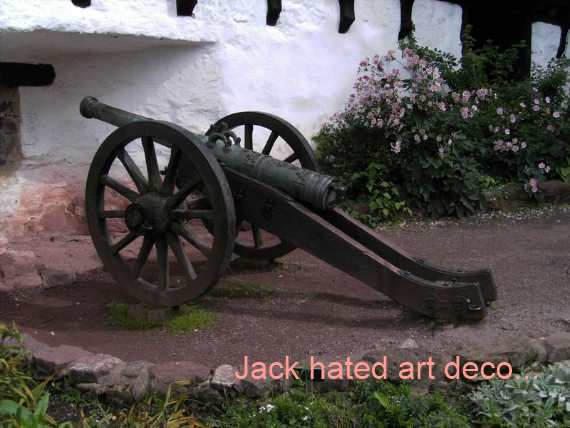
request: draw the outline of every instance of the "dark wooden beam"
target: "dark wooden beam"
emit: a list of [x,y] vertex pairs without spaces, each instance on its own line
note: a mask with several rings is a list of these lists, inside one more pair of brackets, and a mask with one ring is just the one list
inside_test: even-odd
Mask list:
[[570,26],[570,21],[569,23],[562,26],[561,29],[561,36],[557,53],[556,57],[561,58],[565,56],[565,53],[567,45],[568,37]]
[[177,0],[177,15],[180,16],[192,16],[193,14],[194,9],[197,4],[198,0]]
[[0,85],[9,87],[26,86],[47,86],[52,84],[55,79],[55,71],[53,65],[41,64],[32,64],[16,63],[0,62]]
[[268,5],[266,21],[267,25],[272,26],[276,25],[282,10],[282,0],[267,0]]
[[400,28],[398,36],[398,40],[401,40],[409,36],[414,30],[414,25],[412,21],[412,13],[414,2],[414,0],[400,0],[400,9],[401,15]]
[[339,0],[340,4],[340,12],[339,33],[347,33],[355,19],[354,0]]
[[91,6],[91,0],[72,0],[72,3],[76,6],[83,8],[87,8],[87,7]]

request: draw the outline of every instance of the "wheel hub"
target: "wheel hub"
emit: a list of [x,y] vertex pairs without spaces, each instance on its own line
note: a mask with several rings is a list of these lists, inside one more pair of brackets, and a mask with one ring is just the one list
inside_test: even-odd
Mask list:
[[142,233],[150,231],[156,231],[163,232],[168,229],[170,222],[170,218],[169,211],[166,206],[167,199],[153,194],[148,194],[141,197],[135,202],[129,205],[125,212],[125,221],[127,226],[130,231],[138,233]]

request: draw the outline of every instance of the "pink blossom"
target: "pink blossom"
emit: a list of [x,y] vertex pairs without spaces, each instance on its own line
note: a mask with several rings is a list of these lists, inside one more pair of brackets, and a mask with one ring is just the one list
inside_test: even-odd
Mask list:
[[388,51],[385,57],[385,60],[389,62],[394,61],[396,58],[396,51],[392,49]]
[[534,105],[532,109],[534,109],[532,110],[536,112],[540,111],[540,107],[538,105]]
[[538,180],[535,178],[531,178],[528,183],[528,185],[533,193],[536,193],[538,190]]
[[516,121],[516,117],[513,113],[512,115],[511,113],[510,118],[511,123],[515,123]]
[[553,117],[558,119],[559,117],[560,119],[560,113],[559,111],[555,111],[553,114]]
[[546,165],[544,162],[541,162],[538,164],[538,168],[542,170],[543,169],[547,166]]
[[402,141],[398,140],[396,142],[391,144],[391,150],[396,154],[400,153],[401,149],[401,142]]
[[460,110],[461,115],[463,119],[468,119],[469,117],[469,109],[466,107],[462,107]]
[[496,109],[496,113],[499,115],[503,115],[504,111],[505,110],[501,107],[499,107]]

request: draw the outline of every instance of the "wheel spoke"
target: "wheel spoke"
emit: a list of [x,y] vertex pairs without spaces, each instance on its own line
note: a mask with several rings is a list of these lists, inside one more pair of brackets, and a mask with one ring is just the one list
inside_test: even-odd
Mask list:
[[251,227],[254,243],[255,248],[259,249],[263,246],[263,242],[261,234],[261,230],[256,226],[252,224]]
[[167,169],[166,175],[163,182],[160,193],[164,196],[169,196],[173,194],[176,181],[177,174],[182,154],[178,148],[174,147],[171,150],[171,154],[169,162]]
[[292,153],[292,154],[288,156],[288,157],[283,160],[284,162],[291,163],[299,159],[299,157],[296,153]]
[[111,247],[112,254],[115,255],[117,254],[123,249],[131,243],[139,236],[138,234],[133,232],[130,232],[126,235],[119,241]]
[[102,218],[110,219],[115,218],[124,218],[125,216],[125,211],[121,210],[107,210],[99,213],[99,217]]
[[170,209],[176,208],[178,206],[193,192],[202,181],[200,177],[196,176],[180,190],[176,194],[169,198],[168,202],[167,202]]
[[147,261],[155,241],[149,235],[145,235],[143,241],[143,242],[133,269],[134,279],[136,279],[139,277],[142,270]]
[[183,248],[178,236],[170,233],[167,235],[168,243],[170,247],[174,253],[176,258],[181,265],[184,269],[185,273],[193,280],[197,279],[197,275],[192,264]]
[[265,155],[269,155],[279,135],[276,131],[272,131],[261,153]]
[[159,238],[156,244],[157,254],[157,259],[159,270],[159,280],[158,285],[160,289],[165,290],[168,288],[170,275],[168,261],[168,244],[166,238]]
[[140,195],[136,192],[120,183],[116,180],[108,176],[102,176],[101,179],[102,183],[109,187],[115,191],[119,194],[132,202],[134,202]]
[[125,149],[121,149],[117,155],[117,156],[132,179],[138,190],[141,194],[148,192],[148,183],[146,179],[141,171],[132,158]]
[[244,134],[245,139],[244,143],[244,147],[249,150],[253,150],[253,124],[246,124],[245,127],[245,136]]
[[150,187],[151,189],[156,191],[160,190],[161,186],[161,182],[160,173],[153,140],[149,137],[142,137],[142,143],[145,155]]
[[174,233],[181,236],[185,240],[190,244],[196,248],[204,255],[208,258],[211,254],[211,249],[204,243],[200,241],[191,234],[184,226],[180,224],[174,223],[171,228]]

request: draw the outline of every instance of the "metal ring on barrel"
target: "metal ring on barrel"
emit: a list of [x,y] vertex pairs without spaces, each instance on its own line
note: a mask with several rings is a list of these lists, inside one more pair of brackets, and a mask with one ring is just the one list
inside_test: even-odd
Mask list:
[[[282,160],[291,163],[298,162],[302,168],[318,172],[318,164],[313,150],[307,140],[292,124],[277,116],[261,112],[251,111],[233,113],[222,118],[211,127],[215,129],[223,123],[227,125],[227,129],[235,131],[239,127],[244,127],[243,147],[269,156],[276,151],[279,144],[290,148],[291,154]],[[238,235],[235,243],[234,252],[244,258],[255,260],[272,260],[283,256],[294,250],[295,246],[287,243],[276,237],[281,242],[271,245],[264,245],[261,229],[252,224],[250,232],[246,230],[241,233],[252,233],[253,242],[250,244],[239,238],[240,230],[244,225],[237,224]],[[269,137],[263,142],[263,147],[259,150],[254,144],[254,131],[256,127],[263,128],[269,131]],[[239,222],[239,209],[237,213]]]
[[[230,187],[219,163],[198,138],[187,130],[169,123],[148,120],[124,125],[113,132],[100,146],[90,167],[86,191],[86,210],[89,228],[95,247],[106,269],[127,292],[142,301],[154,305],[177,306],[207,292],[217,281],[229,262],[233,250],[235,230],[235,210]],[[194,180],[177,189],[176,178],[183,157],[195,170]],[[211,223],[210,233],[205,232],[210,242],[205,242],[191,229],[194,218],[202,226],[204,217]],[[113,240],[108,222],[117,218],[127,232],[121,238]],[[162,179],[156,149],[157,145],[166,154],[169,150],[168,163]],[[113,192],[117,194],[113,200],[123,200],[119,208],[106,205],[106,195],[110,197]],[[137,156],[126,146],[142,149],[145,160],[137,163]],[[109,173],[113,165],[124,168],[122,177],[112,176],[116,171]],[[180,272],[171,272],[169,257],[177,261]],[[202,198],[191,197],[199,186]],[[130,261],[126,255],[139,245]],[[154,247],[156,255],[156,266],[150,256]]]

